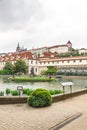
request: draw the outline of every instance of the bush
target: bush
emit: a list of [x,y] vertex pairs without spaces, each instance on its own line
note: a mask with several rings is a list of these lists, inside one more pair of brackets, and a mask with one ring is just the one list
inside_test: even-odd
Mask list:
[[27,91],[27,95],[29,95],[35,90],[30,89]]
[[19,94],[20,93],[16,90],[12,90],[12,92],[11,90],[12,96],[18,96]]
[[49,91],[51,95],[60,94],[64,92],[61,90],[49,90]]
[[55,94],[54,90],[49,90],[50,94],[53,95]]
[[54,81],[56,79],[51,78],[50,80],[49,77],[15,77],[11,79],[12,81],[21,82],[45,82]]
[[24,89],[23,90],[23,94],[25,94],[29,95],[34,91],[31,89],[26,88]]
[[7,95],[10,94],[11,90],[8,88],[6,88],[6,93]]
[[23,89],[23,94],[27,94],[27,93],[29,89],[28,88],[24,88],[26,89]]
[[48,91],[44,89],[41,88],[34,90],[28,98],[27,101],[30,106],[37,107],[43,107],[51,105],[52,101],[51,95],[50,95],[49,91]]
[[0,91],[0,96],[4,96],[4,92],[2,91]]

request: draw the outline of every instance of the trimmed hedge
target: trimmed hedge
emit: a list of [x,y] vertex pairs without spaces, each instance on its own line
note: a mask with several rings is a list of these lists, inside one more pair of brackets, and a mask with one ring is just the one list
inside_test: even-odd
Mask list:
[[8,88],[6,88],[6,93],[7,95],[11,93],[11,90]]
[[20,93],[16,90],[12,90],[11,92],[12,96],[18,96],[19,94]]
[[10,80],[18,82],[47,82],[55,80],[55,78],[43,77],[13,77],[15,78],[10,78]]
[[28,104],[33,107],[43,107],[51,105],[52,101],[52,98],[48,90],[47,90],[40,88],[35,90],[34,90],[28,98],[27,101]]
[[30,95],[34,90],[26,88],[23,89],[23,94]]
[[49,90],[49,91],[51,95],[60,94],[64,92],[61,90]]
[[0,96],[4,96],[4,91],[0,91]]

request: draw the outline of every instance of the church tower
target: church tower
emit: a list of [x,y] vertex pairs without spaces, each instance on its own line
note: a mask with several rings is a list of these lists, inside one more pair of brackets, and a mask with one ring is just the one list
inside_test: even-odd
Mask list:
[[20,46],[19,45],[19,41],[16,48],[16,50],[17,52],[21,50]]

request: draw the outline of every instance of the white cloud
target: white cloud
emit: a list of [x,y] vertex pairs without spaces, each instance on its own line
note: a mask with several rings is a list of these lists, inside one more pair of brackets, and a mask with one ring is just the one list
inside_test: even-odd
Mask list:
[[3,0],[0,4],[0,30],[0,42],[3,44],[0,44],[0,52],[8,51],[12,50],[14,52],[18,41],[20,42],[20,45],[25,45],[23,46],[28,48],[27,49],[34,47],[47,46],[59,44],[64,44],[69,40],[73,43],[73,47],[76,48],[84,47],[87,48],[86,44],[87,40],[87,35],[86,37],[87,31],[87,1],[85,0],[18,0],[20,1],[14,0],[10,0],[7,4],[7,0]]

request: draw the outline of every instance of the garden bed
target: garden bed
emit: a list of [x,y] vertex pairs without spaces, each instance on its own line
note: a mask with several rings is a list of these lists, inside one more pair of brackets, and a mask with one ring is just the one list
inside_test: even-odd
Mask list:
[[10,80],[17,82],[48,82],[56,80],[54,79],[56,78],[43,77],[16,77],[12,78],[11,76]]

